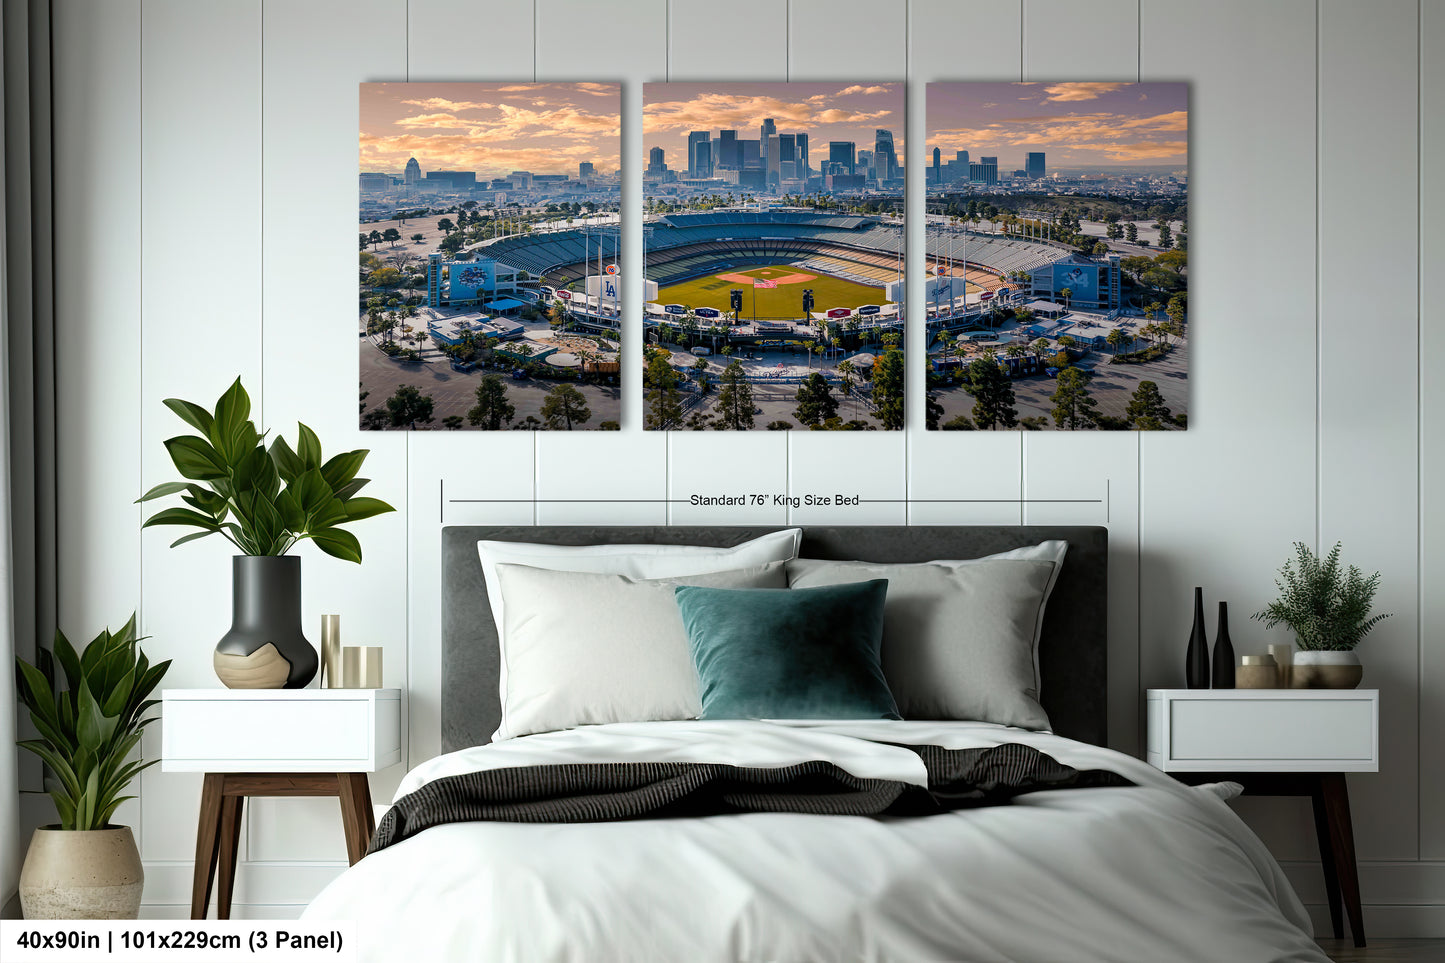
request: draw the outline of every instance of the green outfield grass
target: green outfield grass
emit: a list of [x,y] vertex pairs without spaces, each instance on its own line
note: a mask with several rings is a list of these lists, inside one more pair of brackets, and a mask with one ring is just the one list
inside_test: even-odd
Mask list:
[[740,317],[745,320],[753,318],[754,290],[750,284],[738,280],[739,275],[763,279],[776,279],[803,274],[811,276],[809,280],[778,284],[776,288],[757,289],[757,319],[796,319],[802,316],[802,290],[809,288],[814,292],[814,312],[823,312],[836,307],[852,308],[869,304],[883,304],[884,288],[840,279],[787,265],[724,271],[661,288],[657,304],[682,304],[692,308],[708,306],[730,313],[730,290],[743,290],[743,306]]

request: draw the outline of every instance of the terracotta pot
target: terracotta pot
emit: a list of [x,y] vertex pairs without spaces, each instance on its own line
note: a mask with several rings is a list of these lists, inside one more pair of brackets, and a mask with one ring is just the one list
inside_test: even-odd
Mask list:
[[1314,688],[1353,689],[1359,685],[1363,676],[1363,668],[1355,651],[1299,650],[1294,653],[1291,674],[1291,688]]
[[144,880],[142,863],[130,828],[123,825],[88,831],[66,831],[54,826],[35,829],[21,872],[19,892],[24,919],[138,919]]

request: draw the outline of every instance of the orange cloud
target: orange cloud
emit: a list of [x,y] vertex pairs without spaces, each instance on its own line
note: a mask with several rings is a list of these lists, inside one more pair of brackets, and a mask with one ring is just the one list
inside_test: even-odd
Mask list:
[[839,97],[858,94],[867,95],[871,95],[889,92],[889,87],[884,85],[874,85],[870,86],[856,85],[851,85],[839,91],[832,96]]
[[780,127],[805,127],[818,124],[845,123],[865,123],[891,115],[891,110],[867,111],[852,111],[835,108],[818,109],[827,101],[825,95],[814,95],[801,102],[784,100],[770,95],[704,94],[690,100],[651,102],[644,106],[644,133],[655,133],[673,130],[714,129],[749,129],[760,126],[765,119],[773,118]]
[[1123,83],[1098,82],[1084,82],[1080,83],[1065,83],[1049,85],[1045,89],[1049,96],[1045,98],[1045,102],[1087,101],[1096,99],[1103,94],[1110,93],[1127,85]]
[[421,107],[429,110],[454,112],[458,111],[490,109],[493,105],[488,103],[467,101],[455,101],[439,97],[402,100],[403,104]]

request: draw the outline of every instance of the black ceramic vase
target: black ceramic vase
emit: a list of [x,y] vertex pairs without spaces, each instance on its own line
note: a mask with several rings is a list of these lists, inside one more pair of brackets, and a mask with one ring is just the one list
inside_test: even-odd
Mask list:
[[1212,659],[1212,681],[1214,689],[1232,689],[1236,687],[1235,662],[1235,655],[1229,633],[1227,622],[1227,602],[1220,601],[1216,639],[1214,645]]
[[234,556],[233,561],[233,625],[216,646],[213,661],[218,678],[229,688],[303,688],[313,679],[318,667],[318,654],[301,630],[301,564],[298,556]]
[[1191,689],[1205,689],[1210,687],[1210,671],[1209,650],[1204,621],[1202,595],[1202,588],[1196,586],[1194,601],[1194,614],[1193,625],[1186,654],[1186,686]]

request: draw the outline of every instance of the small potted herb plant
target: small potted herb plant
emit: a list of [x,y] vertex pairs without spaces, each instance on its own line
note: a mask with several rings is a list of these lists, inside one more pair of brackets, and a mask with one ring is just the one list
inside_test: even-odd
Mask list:
[[361,448],[324,459],[318,435],[301,423],[295,448],[278,435],[267,448],[250,417],[250,399],[238,378],[217,402],[213,411],[181,399],[165,399],[166,406],[199,433],[169,438],[165,444],[182,481],[158,484],[137,501],[179,495],[184,505],[165,508],[146,520],[143,527],[172,525],[197,529],[172,543],[172,547],[216,533],[231,541],[242,554],[233,557],[233,624],[216,648],[212,663],[220,680],[230,688],[304,688],[316,674],[319,657],[301,630],[301,559],[287,553],[300,541],[309,539],[327,555],[358,563],[363,559],[360,541],[343,526],[394,510],[387,502],[357,494],[369,481],[357,476],[369,452]]
[[[171,663],[151,665],[139,647],[134,616],[117,632],[104,631],[78,653],[62,633],[58,633],[52,650],[40,649],[36,666],[17,658],[17,694],[41,738],[19,741],[17,745],[39,756],[48,767],[47,782],[61,822],[35,830],[20,875],[19,894],[25,919],[134,919],[138,916],[144,880],[143,868],[131,829],[109,823],[131,781],[155,761],[128,760],[152,718],[145,715],[158,701],[148,699]],[[57,663],[66,685],[58,686]]]
[[1357,566],[1344,567],[1340,560],[1342,545],[1338,542],[1324,558],[1317,557],[1305,543],[1295,542],[1295,557],[1281,568],[1276,583],[1281,592],[1278,598],[1252,617],[1271,628],[1284,624],[1294,631],[1298,648],[1293,661],[1292,688],[1356,688],[1363,677],[1363,668],[1354,649],[1373,628],[1390,614],[1370,614],[1381,577],[1379,571],[1367,578]]

